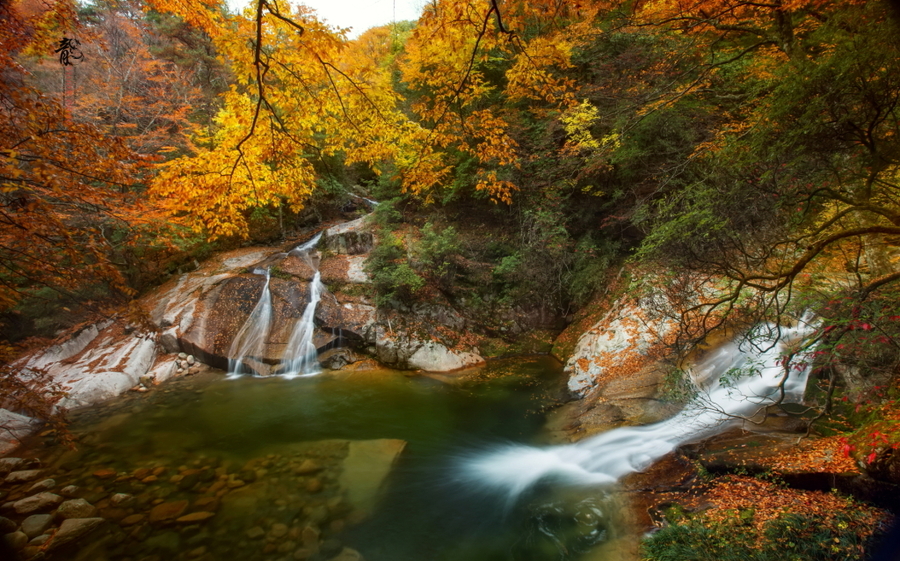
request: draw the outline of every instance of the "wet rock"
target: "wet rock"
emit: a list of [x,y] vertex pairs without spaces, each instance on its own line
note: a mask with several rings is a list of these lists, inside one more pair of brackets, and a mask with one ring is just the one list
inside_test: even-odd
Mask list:
[[59,494],[65,497],[72,498],[77,498],[81,492],[79,487],[75,485],[69,485],[62,488],[59,492]]
[[90,518],[95,516],[97,509],[83,498],[79,498],[62,502],[57,510],[57,514],[61,519],[78,518]]
[[14,509],[19,514],[29,514],[52,510],[54,508],[64,500],[59,495],[43,492],[14,502]]
[[133,505],[135,501],[134,496],[126,493],[117,493],[112,495],[109,499],[110,505],[121,508],[127,508]]
[[5,479],[5,483],[10,484],[19,484],[28,482],[37,479],[42,475],[43,471],[39,469],[35,469],[33,470],[29,470],[13,471],[8,474]]
[[5,517],[0,516],[0,535],[2,535],[16,531],[17,526],[16,522]]
[[28,491],[30,493],[38,491],[45,491],[51,489],[56,486],[56,481],[53,479],[45,479],[38,482],[31,486]]
[[188,500],[181,500],[179,501],[163,503],[155,506],[149,513],[149,519],[151,523],[163,522],[164,521],[173,520],[181,516],[187,508],[188,504]]
[[59,529],[50,543],[49,550],[55,550],[67,545],[75,542],[83,538],[104,524],[105,520],[102,518],[93,517],[95,518],[75,518],[64,520]]
[[24,533],[20,531],[15,532],[4,535],[8,544],[15,550],[19,550],[26,546],[29,540],[28,536]]
[[36,515],[32,515],[23,520],[20,530],[22,532],[30,539],[42,534],[49,528],[52,526],[54,517],[50,514],[38,514]]
[[29,541],[29,546],[35,546],[39,547],[43,545],[49,541],[53,537],[49,534],[42,534],[37,536]]
[[0,458],[0,476],[5,476],[14,471],[21,469],[25,466],[25,460],[21,458],[8,457],[6,458]]

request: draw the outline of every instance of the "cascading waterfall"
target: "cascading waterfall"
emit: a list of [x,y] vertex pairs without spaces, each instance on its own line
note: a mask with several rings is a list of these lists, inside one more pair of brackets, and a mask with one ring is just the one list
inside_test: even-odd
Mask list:
[[272,321],[272,300],[269,287],[270,281],[270,273],[267,268],[265,271],[259,270],[253,270],[254,274],[265,274],[265,283],[259,299],[257,303],[245,322],[234,338],[229,353],[229,375],[254,374],[253,370],[245,362],[250,359],[262,362]]
[[312,251],[318,243],[323,234],[319,233],[309,241],[288,253],[301,257],[315,272],[309,287],[309,300],[300,320],[295,324],[288,342],[280,374],[289,378],[314,375],[321,372],[317,356],[317,350],[313,340],[315,329],[314,321],[316,309],[325,288],[321,282],[318,267],[312,256]]
[[[668,420],[648,426],[618,428],[570,445],[540,448],[523,445],[506,445],[497,450],[463,460],[462,478],[469,484],[506,495],[509,506],[540,480],[551,478],[575,484],[611,484],[626,474],[642,470],[681,444],[709,436],[742,419],[754,417],[762,408],[777,402],[783,385],[785,403],[802,400],[809,372],[809,365],[793,370],[786,379],[783,355],[787,347],[810,337],[816,329],[805,317],[796,327],[786,328],[769,325],[758,327],[741,343],[727,343],[691,369],[692,380],[706,382],[698,397],[681,412]],[[810,362],[800,357],[799,365]]]

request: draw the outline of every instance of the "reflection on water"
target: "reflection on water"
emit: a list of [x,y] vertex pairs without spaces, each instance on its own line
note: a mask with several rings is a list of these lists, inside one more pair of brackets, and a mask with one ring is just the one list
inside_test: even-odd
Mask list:
[[356,551],[368,561],[444,560],[448,561],[511,560],[533,561],[574,559],[615,532],[610,522],[616,509],[607,491],[536,486],[515,506],[460,482],[455,473],[459,458],[498,443],[532,443],[543,422],[543,411],[560,397],[563,383],[559,364],[547,357],[496,362],[448,382],[400,372],[335,373],[291,380],[250,378],[226,379],[221,374],[176,380],[140,397],[129,397],[74,416],[74,429],[81,439],[79,452],[45,451],[44,457],[61,483],[78,485],[80,495],[99,508],[99,515],[116,522],[111,531],[80,558],[120,560],[217,559],[303,560],[353,559]]

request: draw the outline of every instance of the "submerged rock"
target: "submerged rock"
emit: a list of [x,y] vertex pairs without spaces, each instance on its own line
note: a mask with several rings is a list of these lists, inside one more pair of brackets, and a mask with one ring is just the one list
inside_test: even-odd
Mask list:
[[49,550],[55,550],[71,544],[85,537],[92,532],[102,526],[106,521],[102,518],[95,517],[91,518],[72,518],[64,521],[50,543]]
[[58,495],[51,493],[43,492],[32,496],[15,501],[13,504],[15,511],[19,514],[29,514],[52,510],[64,500]]
[[344,460],[343,469],[339,481],[340,486],[345,490],[347,500],[353,508],[366,512],[371,511],[378,499],[384,483],[400,455],[406,447],[406,441],[395,439],[378,439],[380,440],[350,441],[348,456]]

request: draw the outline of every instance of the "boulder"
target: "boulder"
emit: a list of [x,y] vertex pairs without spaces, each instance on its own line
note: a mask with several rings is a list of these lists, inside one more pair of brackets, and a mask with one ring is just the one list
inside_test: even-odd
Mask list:
[[432,372],[445,372],[473,366],[484,362],[483,358],[477,354],[468,352],[452,351],[441,344],[433,341],[429,341],[420,346],[409,358],[407,362],[410,368],[426,370]]

